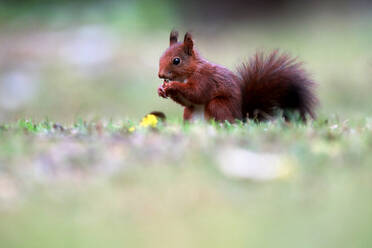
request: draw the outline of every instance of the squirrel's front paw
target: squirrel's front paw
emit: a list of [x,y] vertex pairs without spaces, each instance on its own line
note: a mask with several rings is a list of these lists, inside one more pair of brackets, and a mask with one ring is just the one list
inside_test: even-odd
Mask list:
[[169,96],[174,92],[175,88],[173,83],[171,82],[166,82],[168,83],[164,83],[162,86],[164,91],[167,96]]
[[172,82],[170,82],[164,81],[162,85],[159,86],[158,91],[158,95],[164,98],[166,98],[172,94],[174,90],[174,86]]
[[160,97],[167,98],[167,95],[164,89],[163,84],[159,86],[158,90],[158,94]]

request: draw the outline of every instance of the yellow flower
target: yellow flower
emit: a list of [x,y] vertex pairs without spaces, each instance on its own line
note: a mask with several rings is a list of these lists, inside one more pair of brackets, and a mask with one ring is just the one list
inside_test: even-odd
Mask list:
[[152,127],[156,127],[156,126],[158,122],[157,117],[155,115],[151,114],[150,114],[146,116],[142,119],[142,120],[140,124],[140,126],[144,127],[148,127],[148,126]]
[[135,127],[133,126],[131,127],[127,130],[131,133],[135,131]]

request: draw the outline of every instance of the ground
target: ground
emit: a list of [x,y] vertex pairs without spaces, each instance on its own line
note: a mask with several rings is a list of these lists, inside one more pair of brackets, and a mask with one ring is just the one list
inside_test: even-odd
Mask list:
[[[2,247],[134,247],[336,247],[369,247],[372,243],[370,221],[372,217],[371,177],[372,119],[363,119],[354,122],[335,119],[325,119],[307,123],[287,123],[279,119],[268,123],[208,124],[197,123],[185,125],[178,121],[158,122],[154,127],[141,125],[139,121],[130,121],[117,123],[101,121],[86,123],[80,119],[70,126],[63,126],[48,120],[36,123],[26,119],[1,127],[0,152],[1,169],[0,174],[0,241]],[[257,165],[262,166],[262,170],[253,169]]]

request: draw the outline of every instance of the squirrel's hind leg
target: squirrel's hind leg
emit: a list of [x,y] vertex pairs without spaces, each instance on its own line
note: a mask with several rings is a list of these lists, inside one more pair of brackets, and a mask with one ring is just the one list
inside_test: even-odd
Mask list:
[[213,119],[220,122],[229,121],[230,123],[234,123],[236,119],[241,119],[241,115],[237,114],[242,110],[238,109],[235,109],[238,107],[233,105],[229,100],[225,99],[216,98],[209,102],[206,106],[205,111],[205,115],[207,120],[211,120]]

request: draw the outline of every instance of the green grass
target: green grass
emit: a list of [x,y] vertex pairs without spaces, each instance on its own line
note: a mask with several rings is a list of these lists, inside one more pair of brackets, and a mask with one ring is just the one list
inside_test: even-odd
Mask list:
[[[38,122],[23,120],[0,127],[0,247],[13,247],[368,247],[372,245],[370,221],[372,217],[371,203],[372,121],[367,118],[352,121],[321,118],[317,121],[306,124],[277,121],[257,124],[253,122],[234,124],[191,124],[183,125],[180,121],[172,120],[153,129],[139,127],[137,120],[119,122],[99,120],[90,123],[80,119],[70,125],[61,126],[49,120]],[[221,171],[221,156],[228,156],[227,150],[240,150],[249,151],[259,155],[275,154],[292,167],[292,173],[287,176],[263,181],[232,176]],[[242,161],[247,167],[256,160]],[[128,127],[136,126],[136,131],[128,133]]]

